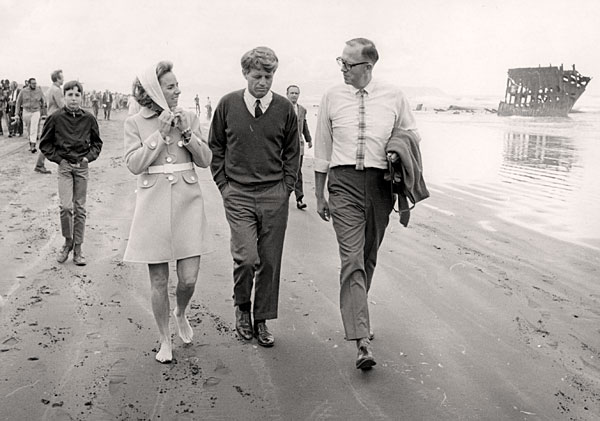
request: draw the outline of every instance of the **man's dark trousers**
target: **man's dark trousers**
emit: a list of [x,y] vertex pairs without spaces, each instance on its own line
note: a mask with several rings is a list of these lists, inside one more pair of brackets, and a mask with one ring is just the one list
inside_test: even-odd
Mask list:
[[255,281],[254,320],[265,320],[277,318],[281,262],[284,240],[288,217],[289,191],[282,179],[281,181],[255,186],[240,184],[230,180],[223,189],[223,202],[231,233],[231,252],[234,262],[233,276],[234,280],[234,305],[238,305],[250,302],[253,285]]
[[338,166],[330,169],[328,176],[329,206],[338,243],[341,261],[340,282],[340,307],[347,340],[355,340],[369,336],[370,323],[367,298],[377,260],[377,252],[383,240],[393,206],[393,198],[390,182],[384,180],[384,170],[370,168],[360,171],[351,166]]
[[303,155],[300,155],[299,164],[296,183],[294,187],[296,201],[298,201],[302,200],[304,196],[303,189],[302,165],[303,161]]

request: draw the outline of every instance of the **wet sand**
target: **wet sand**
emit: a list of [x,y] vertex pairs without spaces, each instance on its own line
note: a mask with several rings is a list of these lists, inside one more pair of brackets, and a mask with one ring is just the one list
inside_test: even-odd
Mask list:
[[270,323],[277,345],[269,350],[238,339],[234,329],[229,233],[219,194],[207,170],[199,170],[215,251],[202,257],[201,271],[189,316],[196,335],[191,345],[182,344],[171,321],[175,361],[165,366],[154,361],[158,335],[150,308],[148,275],[145,267],[121,262],[134,204],[135,177],[129,174],[122,162],[122,113],[114,113],[112,122],[99,121],[105,148],[99,160],[91,165],[88,195],[88,220],[84,250],[89,261],[86,267],[55,263],[55,255],[62,243],[58,225],[56,166],[51,163],[52,176],[33,173],[34,160],[22,138],[0,138],[0,252],[3,269],[0,279],[0,420],[91,420],[162,419],[166,420],[231,419],[446,419],[593,420],[600,414],[600,252],[557,240],[497,218],[492,203],[474,201],[468,191],[430,184],[432,197],[415,208],[408,228],[402,228],[394,214],[380,256],[370,297],[376,367],[364,373],[354,369],[355,344],[344,341],[338,306],[338,253],[332,226],[321,221],[315,211],[311,161],[305,163],[307,211],[299,211],[291,203],[280,294],[280,318]]

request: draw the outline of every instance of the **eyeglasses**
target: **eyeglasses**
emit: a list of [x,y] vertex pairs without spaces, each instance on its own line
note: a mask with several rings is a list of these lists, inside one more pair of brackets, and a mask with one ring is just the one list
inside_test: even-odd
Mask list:
[[370,62],[349,63],[346,61],[341,57],[337,57],[336,59],[337,63],[342,70],[350,70],[356,66],[364,64],[370,64]]

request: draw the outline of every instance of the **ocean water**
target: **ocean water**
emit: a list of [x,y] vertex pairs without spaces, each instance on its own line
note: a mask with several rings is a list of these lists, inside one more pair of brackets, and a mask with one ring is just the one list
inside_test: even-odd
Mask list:
[[494,114],[483,112],[452,114],[453,113],[415,112],[423,140],[421,145],[426,181],[469,194],[473,199],[487,203],[496,215],[515,224],[542,232],[552,237],[600,250],[600,108],[588,107],[583,112],[573,113],[567,118],[545,118],[499,117]]
[[[414,112],[422,138],[421,148],[426,182],[469,195],[473,200],[488,204],[491,212],[512,223],[538,231],[557,239],[600,250],[600,98],[589,97],[581,100],[576,106],[577,111],[566,118],[544,118],[502,117],[486,112],[484,108],[497,108],[499,101],[491,97],[474,98],[444,98],[442,102],[411,100],[412,105],[423,102],[425,110]],[[306,101],[309,127],[314,134],[318,109],[318,101]],[[434,107],[446,108],[450,104],[475,107],[474,113],[435,112]],[[311,157],[313,152],[307,149],[306,156]]]

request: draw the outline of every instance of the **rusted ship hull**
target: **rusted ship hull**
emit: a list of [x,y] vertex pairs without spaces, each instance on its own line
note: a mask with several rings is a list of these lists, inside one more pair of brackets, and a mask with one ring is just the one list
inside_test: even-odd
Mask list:
[[591,78],[581,75],[573,65],[573,70],[564,70],[562,65],[558,67],[554,66],[530,68],[509,69],[505,98],[499,105],[498,116],[527,116],[540,117],[544,116],[559,117],[566,117],[585,90]]

